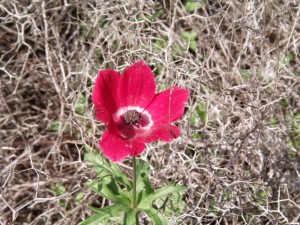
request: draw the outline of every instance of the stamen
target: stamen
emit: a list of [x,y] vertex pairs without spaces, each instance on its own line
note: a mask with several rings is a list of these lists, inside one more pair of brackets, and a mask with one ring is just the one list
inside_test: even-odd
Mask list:
[[124,114],[124,116],[125,122],[132,125],[137,125],[141,122],[142,118],[141,113],[140,113],[135,110],[130,110],[128,111]]

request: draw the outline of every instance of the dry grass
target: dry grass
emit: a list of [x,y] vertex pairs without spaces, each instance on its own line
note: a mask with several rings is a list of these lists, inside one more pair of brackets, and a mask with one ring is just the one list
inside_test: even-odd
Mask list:
[[[264,0],[230,1],[220,0],[208,1],[166,0],[155,1],[95,0],[4,1],[0,2],[0,148],[0,224],[75,224],[90,215],[89,204],[104,205],[107,201],[98,197],[83,185],[84,181],[95,178],[94,171],[82,162],[85,144],[98,150],[98,143],[105,126],[95,121],[91,100],[91,94],[94,79],[99,69],[112,68],[121,71],[127,66],[140,59],[145,60],[155,71],[160,90],[175,84],[190,89],[191,95],[185,116],[179,123],[182,130],[181,138],[169,144],[160,142],[149,145],[143,157],[148,158],[156,169],[151,178],[156,187],[175,179],[188,186],[189,190],[184,198],[188,206],[187,210],[180,218],[183,224],[299,224],[300,218],[300,63],[300,7],[297,1]],[[81,191],[85,194],[82,204],[77,204],[76,197]],[[129,161],[123,161],[123,167],[129,166]],[[65,190],[57,191],[57,187],[63,186]]]

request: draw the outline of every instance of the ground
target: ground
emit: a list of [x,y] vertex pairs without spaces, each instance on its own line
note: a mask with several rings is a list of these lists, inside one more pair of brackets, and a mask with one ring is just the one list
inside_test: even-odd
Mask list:
[[[87,181],[96,178],[96,174],[89,164],[84,161],[85,146],[99,151],[98,143],[105,128],[104,124],[96,120],[91,98],[95,78],[99,70],[109,68],[122,72],[126,67],[139,60],[143,60],[154,70],[159,91],[175,85],[189,89],[191,94],[183,117],[177,124],[181,129],[181,136],[169,144],[158,142],[149,144],[141,157],[150,161],[152,166],[151,180],[156,188],[173,180],[189,187],[182,200],[187,204],[181,215],[173,215],[173,221],[177,220],[181,224],[299,224],[300,218],[300,54],[300,6],[298,1],[264,0],[156,0],[143,1],[123,0],[64,0],[32,1],[28,0],[12,1],[0,1],[0,186],[0,224],[77,224],[92,213],[88,206],[92,204],[100,207],[110,203],[99,197],[83,184]],[[119,165],[130,176],[130,160],[125,160]],[[146,217],[141,219],[141,224],[149,224]]]

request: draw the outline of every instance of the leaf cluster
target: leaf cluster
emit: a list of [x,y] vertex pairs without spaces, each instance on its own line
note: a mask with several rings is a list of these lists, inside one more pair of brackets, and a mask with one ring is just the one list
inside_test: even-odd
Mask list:
[[145,213],[154,225],[161,225],[168,224],[167,217],[180,213],[185,207],[182,197],[181,192],[186,190],[186,186],[178,185],[173,182],[154,191],[149,179],[150,169],[150,163],[140,159],[138,159],[136,164],[137,168],[137,182],[136,186],[137,196],[137,206],[134,208],[133,201],[133,194],[132,196],[133,185],[132,181],[128,179],[118,165],[109,161],[100,155],[86,148],[85,160],[92,164],[98,175],[98,179],[97,180],[86,183],[86,185],[99,195],[111,201],[114,204],[101,208],[97,208],[90,206],[90,209],[96,213],[96,214],[81,222],[79,225],[87,225],[110,224],[110,222],[123,219],[123,225],[130,225],[137,224],[138,216],[141,212]]

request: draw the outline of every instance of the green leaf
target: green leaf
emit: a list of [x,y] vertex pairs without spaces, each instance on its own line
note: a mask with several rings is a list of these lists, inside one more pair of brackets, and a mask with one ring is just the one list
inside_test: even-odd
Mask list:
[[124,207],[123,205],[113,205],[100,209],[90,206],[91,210],[92,210],[98,214],[92,216],[85,220],[79,223],[79,225],[99,225],[100,222],[104,222],[103,221],[113,217],[117,217],[121,216],[122,212],[126,211],[128,207]]
[[79,223],[78,225],[99,225],[100,222],[104,220],[107,216],[106,215],[98,214],[93,216],[92,216],[85,220]]
[[85,96],[81,94],[80,94],[75,104],[75,112],[80,115],[84,115],[85,114],[86,100]]
[[277,118],[275,116],[271,116],[269,119],[269,121],[272,127],[277,127]]
[[249,80],[251,73],[250,75],[250,70],[245,69],[241,69],[240,72],[241,75],[244,80],[247,81]]
[[103,54],[101,49],[97,49],[95,52],[95,53],[98,57],[102,57]]
[[157,51],[155,52],[160,52],[167,48],[168,42],[168,37],[167,35],[163,35],[161,36],[155,41],[153,47],[155,48],[153,49]]
[[194,52],[197,48],[197,43],[196,39],[197,37],[197,33],[194,31],[184,31],[181,35],[181,39],[186,43],[188,44],[189,49],[193,50]]
[[145,211],[147,214],[149,218],[153,223],[153,225],[167,225],[168,223],[163,215],[157,210],[153,208],[152,208],[148,210],[145,210]]
[[289,105],[289,100],[284,98],[280,100],[280,104],[284,107],[288,107]]
[[173,183],[171,183],[167,185],[158,189],[157,191],[151,194],[144,196],[143,197],[138,207],[143,210],[149,210],[152,206],[153,201],[157,200],[158,199],[166,197],[170,194],[172,194],[172,193],[186,190],[186,187],[182,185],[176,185]]
[[151,202],[152,200],[152,202],[157,199],[168,196],[170,194],[175,193],[173,192],[183,191],[187,189],[185,186],[181,185],[176,185],[173,183],[171,183],[159,189],[154,193],[150,195],[149,196]]
[[197,105],[195,112],[193,112],[191,118],[190,117],[191,122],[193,125],[197,125],[201,123],[206,123],[207,119],[206,103],[205,105],[205,103],[201,103]]
[[[150,194],[154,192],[154,191],[148,177],[150,173],[150,162],[147,162],[139,158],[137,158],[137,163],[136,161],[137,169],[137,203],[139,204],[142,200],[144,198]],[[149,205],[147,205],[146,209],[147,208],[152,207]]]
[[202,123],[205,123],[207,119],[206,105],[205,103],[201,103],[196,107],[196,111],[198,115],[201,119]]
[[144,190],[145,194],[150,195],[148,194],[154,193],[154,190],[149,179],[148,175],[144,175],[146,176],[142,176],[142,180],[144,185],[145,185],[145,189]]
[[79,192],[76,196],[75,201],[75,205],[79,205],[83,200],[84,198],[84,192]]
[[[155,206],[156,204],[157,208],[163,211],[165,216],[168,218],[170,218],[175,215],[178,216],[182,214],[182,213],[187,207],[186,203],[183,200],[183,193],[181,192],[174,192],[167,197],[161,198],[155,201]],[[177,224],[182,224],[179,218],[178,221],[172,221],[174,225]]]
[[[130,190],[132,189],[132,186],[125,174],[120,170],[117,164],[109,162],[109,161],[97,153],[94,153],[89,147],[85,145],[84,147],[87,152],[85,155],[84,159],[92,164],[100,177],[110,176],[114,176],[116,180],[126,186],[127,189]],[[108,183],[109,182],[111,180],[107,179]]]
[[55,194],[55,196],[59,196],[65,193],[66,193],[66,189],[63,185],[59,184],[52,184],[51,187],[52,190]]
[[50,126],[49,129],[50,131],[55,132],[59,131],[61,128],[63,131],[68,130],[70,129],[70,125],[65,124],[60,121],[56,120],[57,121],[53,121]]
[[122,183],[127,186],[127,187],[130,191],[132,189],[132,185],[126,176],[119,168],[116,163],[110,163],[111,170],[112,172],[115,176],[117,181],[121,182]]
[[186,10],[190,12],[194,12],[195,10],[200,9],[203,7],[206,2],[206,0],[202,1],[204,0],[201,1],[197,0],[199,1],[195,0],[186,0],[184,6]]
[[49,129],[51,130],[49,131],[57,132],[59,129],[61,122],[59,121],[53,121],[51,124]]
[[126,212],[125,211],[124,219],[124,223],[122,224],[127,225],[135,225],[136,223],[136,213],[137,213],[135,209],[132,209]]
[[224,189],[222,195],[222,200],[225,201],[230,201],[232,198],[232,193],[230,189]]
[[193,138],[197,140],[201,139],[202,137],[202,136],[201,132],[194,132],[193,134]]
[[102,182],[103,183],[99,183],[96,181],[92,182],[85,184],[98,194],[104,197],[105,198],[110,200],[116,203],[129,207],[131,207],[131,203],[129,199],[127,198],[127,194],[122,191],[121,191],[118,189],[116,189],[116,184],[110,183],[110,186],[109,186]]
[[287,65],[293,60],[294,56],[292,52],[288,52],[287,54],[283,54],[283,52],[280,56],[280,60],[282,64],[286,66]]
[[128,207],[127,207],[123,205],[110,205],[112,206],[107,206],[103,208],[98,208],[91,206],[89,206],[90,209],[95,212],[99,214],[109,214],[110,217],[113,217],[120,216],[119,212],[125,212],[129,210]]
[[139,192],[143,190],[146,185],[147,189],[146,189],[148,193],[152,193],[153,191],[152,187],[148,179],[147,180],[149,173],[150,175],[150,168],[149,170],[150,164],[150,162],[147,162],[141,159],[137,159],[137,192]]

